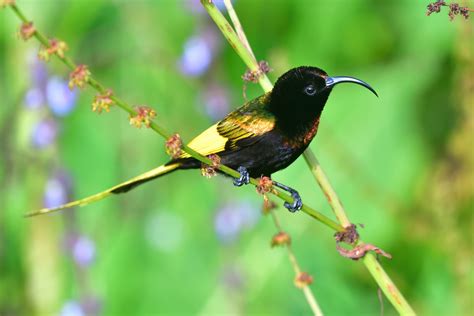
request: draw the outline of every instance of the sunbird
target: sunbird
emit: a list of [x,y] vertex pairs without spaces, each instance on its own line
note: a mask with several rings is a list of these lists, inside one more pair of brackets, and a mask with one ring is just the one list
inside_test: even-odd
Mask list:
[[[316,67],[302,66],[291,69],[279,77],[272,90],[246,103],[200,134],[189,142],[188,146],[204,156],[214,154],[220,156],[220,163],[238,171],[241,177],[233,179],[234,185],[239,186],[249,183],[249,177],[270,176],[274,173],[289,166],[303,153],[317,133],[322,111],[333,88],[339,83],[355,83],[368,89],[377,96],[375,90],[367,83],[354,77],[342,76],[331,77],[323,70]],[[76,206],[82,206],[102,199],[112,194],[125,193],[139,185],[180,169],[201,169],[202,163],[183,151],[180,156],[161,166],[94,195],[53,208],[46,208],[26,214],[32,216],[57,211]],[[272,181],[274,185],[290,193],[293,198],[293,203],[285,202],[284,206],[292,213],[302,208],[302,200],[297,191],[279,182]]]

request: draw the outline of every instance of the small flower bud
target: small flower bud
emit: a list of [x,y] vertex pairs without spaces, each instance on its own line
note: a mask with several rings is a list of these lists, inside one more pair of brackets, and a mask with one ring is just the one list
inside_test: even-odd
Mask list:
[[49,46],[44,48],[40,49],[38,56],[41,60],[48,61],[51,55],[55,54],[61,58],[64,58],[64,52],[69,49],[67,45],[64,41],[60,41],[56,39],[50,39],[49,42]]
[[301,272],[295,277],[294,282],[295,286],[301,289],[313,283],[313,277],[309,274],[306,272]]
[[272,190],[273,186],[273,182],[272,181],[269,177],[264,176],[259,179],[259,183],[256,187],[257,193],[264,195]]
[[112,90],[108,89],[102,94],[100,94],[96,95],[92,104],[92,111],[96,112],[100,115],[104,109],[106,112],[110,112],[110,108],[113,104],[114,103],[111,97],[113,93]]
[[166,141],[165,145],[166,153],[172,157],[174,159],[179,158],[179,157],[182,153],[182,141],[179,134],[174,134]]
[[272,247],[279,246],[287,245],[291,244],[291,238],[287,233],[283,232],[280,232],[275,235],[274,235],[272,239],[271,244]]
[[90,71],[89,71],[87,66],[82,64],[83,65],[78,65],[70,74],[70,78],[69,83],[68,85],[71,90],[76,86],[82,89],[85,86],[91,75]]
[[22,39],[26,41],[27,40],[33,36],[35,34],[36,30],[35,25],[34,27],[33,22],[25,22],[21,25],[20,29],[19,34]]
[[217,170],[221,162],[221,160],[219,156],[215,154],[212,154],[207,157],[212,161],[211,165],[208,165],[203,163],[201,167],[201,175],[207,177],[205,178],[210,178],[218,174],[217,173],[216,169]]
[[267,73],[271,71],[271,69],[269,66],[268,62],[267,62],[263,60],[258,63],[258,69],[256,70],[247,70],[242,77],[243,80],[247,82],[251,82],[256,83],[262,75]]
[[135,126],[136,128],[140,128],[144,125],[148,128],[150,127],[151,123],[152,120],[156,117],[156,113],[151,107],[145,106],[137,106],[136,108],[135,106],[136,114],[137,115],[131,116],[130,116],[129,120],[131,125]]

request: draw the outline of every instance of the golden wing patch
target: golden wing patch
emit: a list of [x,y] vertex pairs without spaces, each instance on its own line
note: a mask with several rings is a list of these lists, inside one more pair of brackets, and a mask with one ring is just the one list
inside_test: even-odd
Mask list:
[[[227,115],[223,120],[213,125],[200,134],[189,143],[188,146],[203,155],[217,154],[227,149],[235,149],[239,140],[254,138],[272,130],[275,124],[275,119],[273,115],[263,109],[265,105],[265,98],[267,94],[251,101]],[[184,152],[179,158],[187,158],[191,156]]]
[[[228,140],[229,139],[220,135],[217,129],[218,123],[213,125],[200,134],[191,141],[188,146],[194,150],[205,156],[222,151],[223,151]],[[191,156],[184,152],[179,158],[187,158]]]
[[254,113],[249,113],[245,115],[241,115],[236,118],[228,117],[230,118],[221,122],[217,125],[217,130],[219,134],[227,138],[229,142],[228,148],[235,148],[237,141],[244,139],[250,139],[263,134],[272,130],[275,124],[274,119],[272,118],[263,117],[254,115]]

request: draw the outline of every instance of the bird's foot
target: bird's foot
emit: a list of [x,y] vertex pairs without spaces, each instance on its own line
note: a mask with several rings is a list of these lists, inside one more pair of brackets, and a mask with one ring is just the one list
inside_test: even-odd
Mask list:
[[273,181],[273,183],[276,187],[281,188],[281,189],[290,193],[293,199],[293,203],[286,202],[284,203],[284,207],[288,209],[292,213],[297,211],[301,209],[303,205],[302,200],[298,192],[295,190],[287,186],[275,181]]
[[240,177],[233,180],[233,184],[236,186],[240,186],[239,187],[245,184],[245,185],[249,183],[250,181],[250,176],[248,171],[245,167],[241,166],[236,170],[240,173]]

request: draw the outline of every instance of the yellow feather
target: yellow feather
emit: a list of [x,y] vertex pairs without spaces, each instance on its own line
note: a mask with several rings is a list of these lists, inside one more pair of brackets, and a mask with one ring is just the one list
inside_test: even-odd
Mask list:
[[[225,149],[225,145],[228,140],[228,138],[221,136],[217,130],[217,125],[219,124],[214,124],[199,135],[190,142],[188,146],[194,150],[205,156],[223,151]],[[191,156],[184,152],[179,158],[187,158]]]
[[[187,145],[204,156],[212,154],[217,154],[225,150],[227,143],[228,149],[235,149],[237,141],[262,135],[272,130],[275,124],[275,117],[267,111],[262,111],[262,107],[264,107],[267,101],[268,93],[247,103],[229,114],[221,121],[213,125],[199,135]],[[179,158],[186,158],[191,157],[188,153],[183,153]]]

